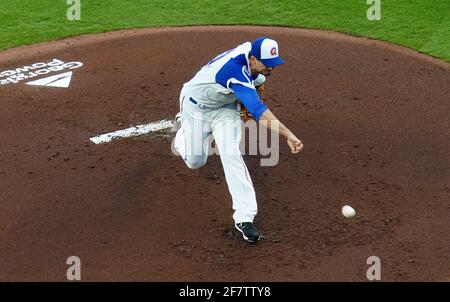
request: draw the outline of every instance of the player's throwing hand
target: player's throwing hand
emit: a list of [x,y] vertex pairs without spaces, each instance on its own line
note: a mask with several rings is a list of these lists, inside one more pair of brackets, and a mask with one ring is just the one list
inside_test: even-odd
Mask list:
[[303,143],[294,135],[292,134],[288,136],[287,141],[288,144],[291,150],[291,152],[295,154],[300,152],[303,148],[304,147]]

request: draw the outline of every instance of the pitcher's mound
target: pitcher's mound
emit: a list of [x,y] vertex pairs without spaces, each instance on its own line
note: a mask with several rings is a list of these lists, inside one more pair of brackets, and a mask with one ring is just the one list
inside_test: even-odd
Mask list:
[[[66,259],[74,255],[81,259],[82,281],[124,280],[159,281],[361,281],[366,280],[367,259],[374,255],[381,259],[382,280],[447,280],[450,274],[449,207],[449,159],[450,141],[448,123],[450,84],[449,64],[389,44],[327,32],[265,27],[197,27],[135,30],[80,37],[0,52],[0,143],[2,147],[0,166],[1,197],[0,210],[0,280],[62,281],[66,279]],[[174,117],[178,109],[178,95],[183,83],[189,80],[198,69],[219,53],[263,35],[277,39],[286,64],[274,70],[266,85],[267,105],[305,144],[304,152],[291,155],[282,140],[279,165],[260,168],[258,156],[245,157],[257,192],[259,211],[255,223],[266,238],[256,245],[248,245],[232,230],[231,201],[218,156],[210,157],[207,166],[198,171],[188,170],[183,161],[171,153],[171,136],[164,135],[121,140],[99,145],[91,144],[90,137],[133,126]],[[354,207],[358,214],[352,219],[345,219],[339,211],[345,203]]]

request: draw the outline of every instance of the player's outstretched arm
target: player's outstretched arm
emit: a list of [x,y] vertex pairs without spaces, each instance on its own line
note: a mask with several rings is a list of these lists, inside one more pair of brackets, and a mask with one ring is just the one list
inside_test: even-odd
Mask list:
[[304,145],[287,127],[283,125],[269,109],[266,109],[258,121],[271,130],[286,138],[292,153],[299,153],[303,149]]
[[298,153],[302,150],[303,146],[302,142],[286,127],[282,124],[260,99],[255,89],[252,89],[242,84],[231,84],[230,87],[234,92],[236,96],[252,114],[253,118],[261,123],[261,122],[267,127],[273,131],[285,137],[290,148],[292,153]]

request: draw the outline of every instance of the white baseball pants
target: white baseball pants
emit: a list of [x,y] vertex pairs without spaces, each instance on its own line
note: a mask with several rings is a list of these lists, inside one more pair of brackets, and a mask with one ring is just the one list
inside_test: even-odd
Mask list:
[[229,191],[232,198],[232,206],[234,211],[233,218],[235,223],[248,222],[252,222],[257,213],[257,205],[255,191],[247,168],[243,160],[239,147],[241,139],[241,123],[240,112],[237,102],[213,109],[201,107],[190,101],[190,96],[182,89],[180,96],[181,128],[177,131],[175,141],[175,148],[190,169],[197,169],[205,165],[207,160],[210,144],[210,138],[211,132],[214,137],[216,145],[218,149]]

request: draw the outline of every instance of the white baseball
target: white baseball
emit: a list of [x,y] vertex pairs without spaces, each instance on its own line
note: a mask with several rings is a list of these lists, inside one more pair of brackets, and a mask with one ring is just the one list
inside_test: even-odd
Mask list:
[[355,216],[356,215],[356,211],[350,206],[348,205],[346,205],[342,207],[341,211],[343,215],[347,218],[351,218]]

